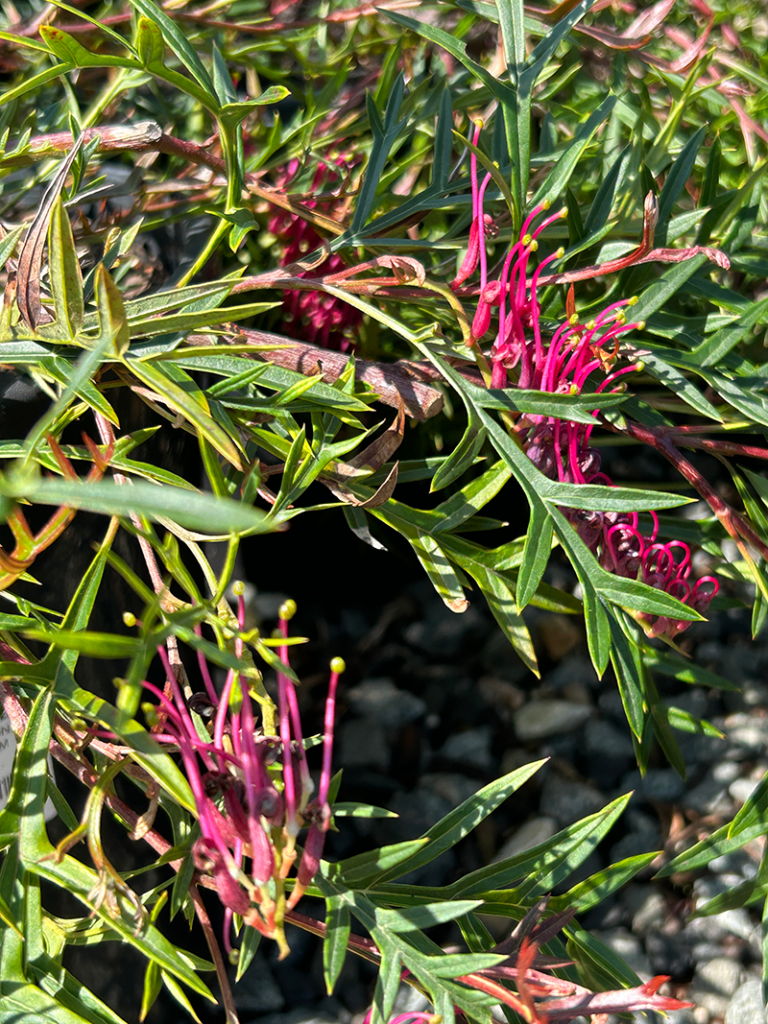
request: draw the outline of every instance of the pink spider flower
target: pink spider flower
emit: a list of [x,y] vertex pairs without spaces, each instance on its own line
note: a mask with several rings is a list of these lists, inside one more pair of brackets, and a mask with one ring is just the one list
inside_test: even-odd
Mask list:
[[[325,712],[323,760],[317,800],[310,802],[314,786],[308,768],[296,693],[292,679],[284,672],[278,673],[279,737],[264,736],[257,728],[251,692],[245,675],[230,670],[219,695],[202,652],[196,652],[204,690],[185,697],[163,645],[157,650],[165,670],[166,684],[163,690],[146,680],[143,687],[157,698],[157,703],[143,705],[153,723],[154,739],[177,747],[195,802],[201,835],[192,848],[196,870],[212,876],[225,911],[224,943],[228,953],[233,953],[230,936],[234,915],[278,942],[283,956],[288,952],[281,923],[285,908],[284,883],[297,856],[296,843],[301,827],[310,826],[288,907],[294,906],[317,872],[331,815],[328,797],[330,785],[336,688],[345,663],[339,658],[332,659],[329,691]],[[282,636],[288,638],[288,622],[296,610],[291,600],[279,609]],[[245,627],[245,608],[242,585],[234,584],[238,600],[238,626],[241,634]],[[235,655],[242,657],[244,640],[239,635],[235,641]],[[288,666],[288,644],[279,647],[281,660]]]
[[[287,335],[323,347],[344,350],[349,349],[352,332],[362,323],[362,312],[333,296],[316,291],[311,292],[286,290],[283,297],[284,328]],[[298,215],[280,209],[269,221],[268,229],[283,245],[282,266],[295,263],[322,246],[323,241],[314,228]],[[338,171],[342,161],[340,157],[336,167],[323,162],[319,163],[312,182],[313,194],[339,178]],[[340,272],[346,268],[342,259],[335,253],[330,255],[310,272],[301,272],[301,277],[321,277]],[[293,158],[278,178],[278,185],[285,186],[295,177],[300,167],[299,161]],[[305,199],[303,204],[311,209],[323,210],[328,204],[316,199]]]
[[[478,344],[490,330],[497,309],[497,329],[489,354],[491,367],[490,388],[507,388],[510,372],[518,368],[516,387],[576,396],[586,389],[597,394],[624,390],[624,376],[643,369],[642,361],[616,367],[621,355],[621,338],[630,331],[644,328],[644,322],[627,322],[626,310],[637,303],[636,297],[613,302],[585,324],[575,311],[547,337],[543,335],[538,294],[539,280],[545,268],[565,254],[561,247],[532,266],[542,232],[566,215],[566,209],[550,215],[548,200],[535,207],[525,219],[518,237],[504,257],[498,277],[489,279],[485,238],[499,234],[495,224],[483,208],[485,192],[492,179],[490,173],[479,181],[475,153],[470,158],[472,221],[467,252],[451,286],[455,291],[480,267],[480,293],[468,344]],[[606,570],[628,578],[638,579],[679,599],[696,612],[704,612],[719,588],[711,575],[690,583],[691,551],[682,541],[657,542],[658,520],[652,512],[653,528],[650,537],[640,532],[637,513],[614,513],[564,508],[560,509]],[[593,426],[545,416],[523,415],[515,426],[526,454],[544,475],[560,483],[613,485],[601,470],[601,453],[589,444]],[[689,620],[650,616],[640,618],[650,635],[672,638],[689,626]],[[481,127],[477,121],[472,142],[477,147]],[[569,294],[568,311],[574,308]]]

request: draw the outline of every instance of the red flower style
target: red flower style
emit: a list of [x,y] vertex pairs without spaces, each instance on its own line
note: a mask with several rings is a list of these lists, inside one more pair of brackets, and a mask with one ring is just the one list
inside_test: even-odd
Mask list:
[[[257,731],[252,698],[247,679],[230,669],[220,695],[214,685],[204,655],[198,650],[198,662],[205,690],[186,698],[172,669],[164,646],[157,648],[167,676],[165,692],[146,680],[143,685],[159,702],[143,706],[161,731],[153,731],[154,739],[178,748],[193,795],[201,834],[193,849],[196,870],[212,876],[225,911],[224,944],[228,952],[232,951],[230,936],[233,914],[280,944],[281,955],[287,954],[282,922],[285,910],[294,907],[318,869],[331,814],[328,797],[330,783],[336,687],[345,663],[333,658],[325,718],[323,760],[317,799],[310,802],[314,788],[307,762],[294,683],[286,673],[278,672],[279,737],[263,736]],[[286,900],[283,885],[297,857],[296,843],[301,828],[310,825],[291,896]],[[288,639],[288,622],[296,608],[288,601],[280,610],[281,633]],[[244,630],[245,607],[241,589],[238,595],[238,624],[241,635]],[[281,662],[288,664],[288,644],[279,647]],[[242,656],[243,638],[235,639],[235,654]]]
[[[352,333],[362,320],[362,313],[334,296],[318,292],[286,290],[283,296],[284,332],[292,337],[328,348],[347,350],[353,342]],[[299,216],[280,209],[269,221],[268,229],[284,247],[281,265],[295,263],[322,245],[322,240],[313,227]],[[313,195],[339,179],[340,157],[336,167],[324,162],[319,163],[312,182]],[[330,255],[310,272],[303,272],[300,276],[309,278],[330,275],[346,269],[342,259],[335,253]],[[300,166],[298,159],[293,159],[279,176],[278,184],[284,187],[296,176]],[[318,199],[304,199],[304,205],[312,209],[323,210],[329,202]]]
[[[479,183],[476,156],[472,153],[470,165],[473,216],[467,252],[451,287],[456,290],[480,267],[480,294],[472,325],[470,344],[477,344],[490,330],[494,310],[498,310],[496,337],[490,350],[491,388],[507,387],[509,372],[519,367],[516,387],[558,394],[580,395],[589,381],[595,394],[620,391],[626,386],[620,377],[643,369],[642,361],[616,367],[621,355],[621,336],[644,327],[644,322],[627,322],[625,310],[636,304],[636,297],[613,302],[585,324],[574,311],[548,338],[543,334],[538,296],[539,281],[544,269],[565,254],[561,248],[540,260],[533,270],[529,265],[545,229],[566,215],[566,209],[546,216],[548,201],[532,209],[504,260],[499,278],[489,280],[485,239],[499,232],[483,207],[485,192],[491,180],[490,173]],[[696,612],[703,613],[718,590],[718,582],[710,575],[690,583],[691,554],[687,544],[675,540],[665,544],[657,541],[658,521],[652,512],[653,528],[649,537],[640,532],[637,514],[561,509],[605,570],[624,577],[638,579],[679,599]],[[545,416],[522,415],[515,426],[526,454],[544,475],[564,483],[613,485],[601,469],[601,454],[589,444],[593,426]],[[641,620],[650,635],[673,637],[689,626],[689,620],[644,615]],[[472,140],[476,146],[479,138],[479,125]],[[572,293],[567,307],[573,309]]]

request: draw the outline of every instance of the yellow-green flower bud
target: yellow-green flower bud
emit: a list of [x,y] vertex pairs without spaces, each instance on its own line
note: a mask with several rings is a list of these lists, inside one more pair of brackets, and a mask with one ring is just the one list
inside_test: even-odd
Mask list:
[[291,599],[289,599],[280,606],[279,615],[280,620],[285,621],[290,621],[294,616],[296,614],[297,608],[295,601]]
[[242,580],[238,580],[233,582],[232,587],[233,594],[238,597],[244,596],[245,592],[245,584]]
[[133,613],[125,611],[122,617],[124,623],[126,627],[131,628],[137,626],[137,621],[136,617]]
[[345,663],[343,659],[339,657],[335,657],[331,660],[330,667],[332,672],[339,674],[341,674],[345,671],[346,667]]

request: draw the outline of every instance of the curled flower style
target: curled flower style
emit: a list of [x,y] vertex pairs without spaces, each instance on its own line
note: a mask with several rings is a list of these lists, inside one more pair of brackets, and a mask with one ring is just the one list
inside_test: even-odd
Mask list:
[[[362,322],[362,313],[334,296],[318,292],[285,290],[283,300],[283,310],[287,316],[284,322],[285,333],[306,342],[344,351],[350,347],[352,331]],[[283,246],[282,266],[297,262],[322,246],[322,240],[313,227],[299,216],[280,209],[269,221],[268,228]],[[338,168],[321,161],[318,166],[312,182],[311,190],[313,194],[339,179]],[[344,271],[345,266],[341,258],[334,252],[311,271],[301,273],[301,277],[324,276]],[[300,167],[298,159],[292,159],[279,177],[278,185],[285,186],[294,178]],[[322,209],[325,204],[319,199],[305,199],[304,204],[311,209]]]
[[[544,268],[565,255],[561,247],[531,266],[543,231],[568,214],[565,208],[550,215],[548,200],[535,207],[526,218],[516,241],[509,247],[497,278],[489,279],[486,240],[499,234],[493,219],[483,210],[484,196],[492,177],[489,173],[480,181],[474,152],[469,159],[473,215],[467,251],[451,287],[456,290],[480,268],[479,297],[468,344],[477,345],[491,329],[494,310],[498,310],[496,334],[490,350],[490,388],[507,388],[511,371],[517,370],[516,387],[566,395],[580,395],[586,387],[596,394],[624,391],[626,375],[643,370],[640,360],[618,365],[622,357],[621,338],[632,330],[645,328],[643,321],[627,322],[627,311],[637,303],[635,296],[612,303],[584,324],[575,310],[572,287],[567,299],[568,318],[546,336],[541,323],[538,287]],[[691,554],[687,544],[674,540],[665,544],[657,541],[658,521],[654,514],[651,535],[641,533],[637,513],[615,513],[564,508],[560,509],[605,570],[665,591],[699,613],[705,611],[719,587],[711,575],[690,583]],[[531,461],[546,477],[563,483],[613,485],[601,468],[601,453],[589,443],[594,426],[553,417],[524,415],[514,424],[522,446]],[[639,617],[649,635],[673,638],[690,624],[689,620],[650,616]],[[472,145],[479,143],[480,125],[476,122]]]
[[[177,747],[194,797],[200,830],[193,852],[196,871],[212,876],[225,911],[224,943],[228,953],[233,954],[230,937],[233,915],[277,941],[283,957],[288,952],[283,929],[284,912],[296,904],[318,869],[331,814],[328,799],[331,770],[336,687],[345,663],[334,658],[325,715],[323,762],[317,798],[311,802],[314,786],[308,767],[296,693],[292,679],[284,672],[278,673],[279,736],[267,736],[257,728],[252,690],[245,675],[230,670],[219,695],[203,655],[198,649],[198,663],[205,690],[185,696],[163,646],[157,650],[167,675],[164,690],[145,680],[144,687],[157,698],[157,704],[144,704],[145,712],[154,723],[153,734],[158,741]],[[296,843],[301,828],[310,825],[292,892],[286,899],[285,882],[297,857]],[[295,612],[295,604],[289,600],[279,610],[282,636],[288,639],[288,622]],[[244,631],[245,609],[242,586],[237,585],[239,631]],[[288,643],[279,648],[281,660],[288,666]],[[244,640],[236,638],[235,654],[242,657]]]

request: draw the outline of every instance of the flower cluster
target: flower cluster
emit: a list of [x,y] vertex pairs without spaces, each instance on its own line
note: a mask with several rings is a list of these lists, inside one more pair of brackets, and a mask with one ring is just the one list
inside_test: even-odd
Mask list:
[[[644,328],[643,322],[627,322],[626,310],[637,303],[636,297],[614,302],[584,324],[574,308],[572,289],[568,297],[569,317],[546,338],[543,334],[538,293],[541,276],[547,266],[565,255],[562,247],[544,258],[531,270],[531,258],[538,250],[540,236],[549,226],[567,215],[565,209],[550,215],[548,201],[534,208],[525,220],[518,237],[505,256],[497,277],[489,278],[486,238],[498,236],[498,226],[484,210],[484,195],[492,179],[490,172],[479,182],[476,155],[471,154],[472,219],[468,249],[451,287],[456,290],[480,268],[479,300],[473,320],[470,343],[477,344],[491,329],[493,309],[498,309],[497,332],[490,351],[490,387],[506,388],[510,371],[519,367],[516,386],[562,395],[580,395],[589,381],[594,394],[624,389],[623,376],[644,369],[639,360],[617,367],[621,354],[621,337],[631,330]],[[651,536],[641,533],[637,514],[561,509],[605,569],[665,591],[702,613],[718,590],[717,580],[708,576],[690,584],[691,559],[689,547],[681,541],[657,542],[658,522],[654,515]],[[527,415],[517,420],[516,429],[525,453],[545,476],[565,483],[613,485],[601,468],[601,453],[589,443],[594,426],[551,417]],[[673,637],[687,627],[690,621],[646,616],[644,623],[650,635]],[[477,124],[472,142],[476,147],[481,129]]]
[[[350,345],[351,332],[361,323],[363,313],[334,296],[318,292],[286,290],[283,297],[284,331],[292,337],[328,348],[346,350]],[[281,210],[269,220],[268,229],[284,246],[282,265],[294,264],[322,245],[322,240],[313,227],[298,215]],[[313,178],[311,192],[315,194],[331,183],[338,180],[337,169],[321,161]],[[330,275],[346,269],[338,254],[330,254],[321,264],[300,275],[305,277]],[[278,185],[285,186],[294,178],[299,169],[299,161],[293,158],[279,177]],[[303,204],[311,209],[322,209],[325,204],[316,199],[306,199]]]
[[[255,694],[244,675],[230,670],[218,694],[203,654],[198,650],[199,667],[205,690],[186,696],[171,666],[165,647],[157,648],[166,673],[165,690],[145,681],[144,687],[157,698],[158,704],[144,704],[156,740],[178,748],[195,801],[201,834],[193,849],[196,870],[213,878],[225,912],[224,946],[232,953],[230,934],[233,915],[277,941],[283,955],[288,953],[283,931],[284,912],[294,906],[317,871],[330,821],[329,796],[336,689],[344,664],[340,658],[333,659],[325,712],[323,762],[317,797],[311,800],[315,786],[309,773],[295,687],[289,675],[278,672],[279,735],[271,736],[257,726],[254,710]],[[285,897],[285,882],[297,857],[296,843],[301,827],[310,826],[289,899]],[[281,635],[288,640],[288,621],[295,612],[295,603],[287,601],[280,610]],[[245,613],[242,585],[236,584],[239,631],[243,634]],[[281,661],[288,666],[288,643],[278,648]],[[244,641],[240,635],[235,642],[235,654],[242,658]]]

